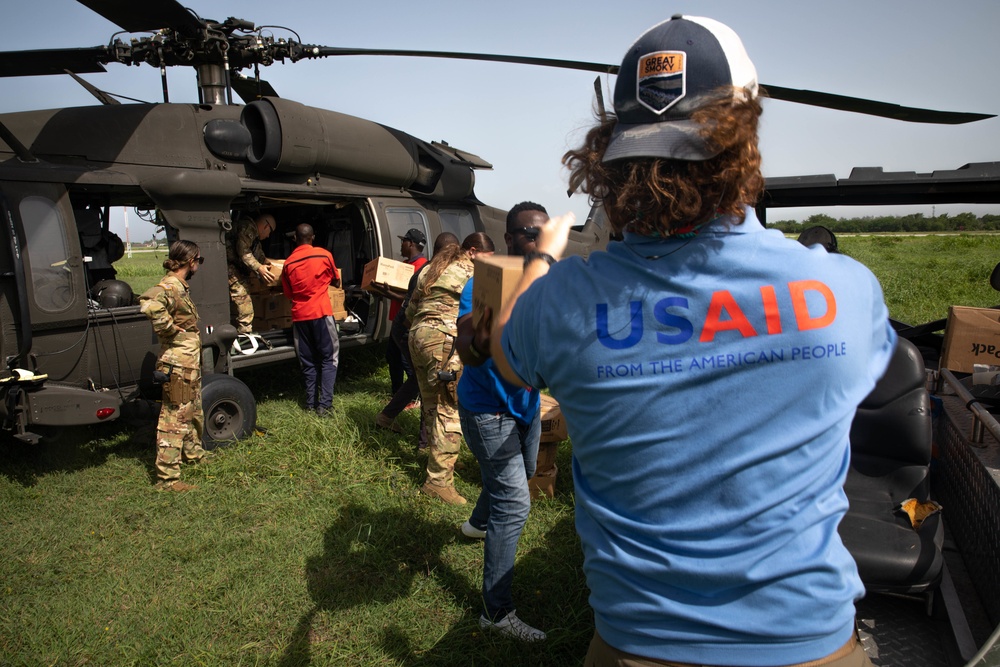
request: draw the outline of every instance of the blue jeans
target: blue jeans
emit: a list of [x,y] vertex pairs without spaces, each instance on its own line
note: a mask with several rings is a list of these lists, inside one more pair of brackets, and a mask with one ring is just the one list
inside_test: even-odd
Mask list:
[[528,516],[531,503],[527,480],[534,475],[538,454],[540,431],[540,418],[538,412],[529,426],[520,424],[508,414],[478,413],[469,412],[459,405],[459,415],[466,442],[480,464],[483,487],[469,521],[475,527],[486,531],[484,552],[483,597],[487,618],[497,621],[514,609],[511,591],[516,550],[520,534]]

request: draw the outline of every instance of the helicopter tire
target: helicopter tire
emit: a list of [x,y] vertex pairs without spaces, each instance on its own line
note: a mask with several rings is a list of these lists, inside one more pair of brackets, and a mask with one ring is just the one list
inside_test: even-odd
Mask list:
[[204,414],[204,424],[202,444],[205,449],[212,450],[252,435],[256,426],[257,412],[255,398],[247,385],[237,378],[224,374],[211,374],[203,377],[202,388],[202,402]]

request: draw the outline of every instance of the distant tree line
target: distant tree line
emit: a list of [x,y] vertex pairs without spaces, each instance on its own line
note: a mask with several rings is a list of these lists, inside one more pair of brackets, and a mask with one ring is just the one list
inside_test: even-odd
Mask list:
[[815,214],[803,221],[782,220],[775,222],[768,222],[767,226],[789,234],[797,234],[809,227],[819,225],[827,228],[836,233],[910,232],[1000,231],[1000,214],[988,214],[978,217],[972,213],[966,212],[952,216],[947,214],[930,217],[917,213],[904,216],[873,216],[837,219],[825,214]]

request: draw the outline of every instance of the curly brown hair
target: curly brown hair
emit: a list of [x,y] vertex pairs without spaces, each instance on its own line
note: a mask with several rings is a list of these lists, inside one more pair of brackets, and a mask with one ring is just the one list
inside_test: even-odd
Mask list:
[[612,113],[589,131],[582,146],[565,154],[562,162],[570,171],[570,182],[589,195],[592,203],[603,205],[613,231],[618,234],[625,231],[652,236],[669,236],[677,231],[704,223],[720,214],[735,215],[742,223],[745,205],[756,203],[763,191],[764,183],[758,146],[758,123],[762,110],[759,99],[743,99],[727,96],[722,100],[709,104],[693,114],[692,119],[702,126],[701,134],[722,150],[717,156],[704,161],[688,161],[658,158],[640,158],[617,160],[606,164],[602,160],[617,119]]

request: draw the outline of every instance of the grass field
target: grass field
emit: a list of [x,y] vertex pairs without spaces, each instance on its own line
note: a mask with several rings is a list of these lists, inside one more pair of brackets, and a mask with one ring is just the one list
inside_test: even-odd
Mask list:
[[[580,665],[593,629],[574,528],[569,442],[559,447],[557,497],[535,503],[520,544],[514,587],[519,616],[550,633],[543,646],[527,646],[481,634],[478,626],[483,545],[458,533],[469,510],[442,505],[418,494],[425,460],[414,451],[418,415],[404,413],[402,436],[373,428],[373,418],[390,396],[380,348],[343,353],[333,419],[322,420],[301,410],[302,388],[294,363],[241,375],[259,399],[259,420],[270,432],[215,452],[211,461],[184,469],[184,478],[199,488],[187,494],[155,492],[151,432],[116,424],[73,431],[57,442],[32,447],[0,443],[0,665]],[[1000,235],[940,237],[843,237],[841,249],[870,266],[882,282],[893,317],[915,323],[945,316],[949,303],[986,306],[1000,300],[986,282],[1000,254]],[[162,255],[138,254],[119,272],[140,292],[158,279]],[[479,491],[479,467],[466,449],[460,457],[457,488],[472,500]]]

